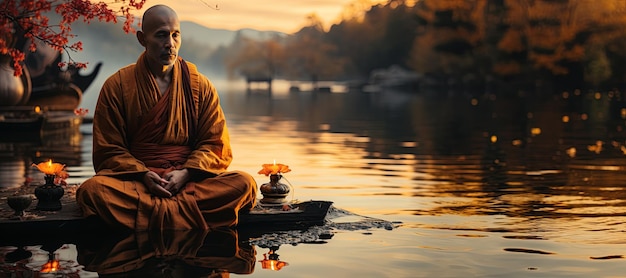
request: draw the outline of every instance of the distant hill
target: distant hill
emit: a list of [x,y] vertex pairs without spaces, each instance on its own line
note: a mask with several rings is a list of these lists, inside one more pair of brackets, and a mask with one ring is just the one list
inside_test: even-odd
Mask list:
[[258,40],[263,40],[271,38],[275,36],[279,36],[281,37],[286,36],[288,35],[282,32],[272,31],[261,31],[249,28],[245,28],[234,32],[247,37]]
[[183,34],[183,41],[189,40],[195,42],[193,43],[205,44],[213,49],[219,46],[225,46],[230,44],[235,36],[235,31],[220,29],[216,29],[208,28],[202,25],[198,24],[194,22],[187,21],[183,21],[181,24],[181,30]]
[[208,28],[195,22],[185,21],[181,21],[181,30],[183,33],[183,41],[192,41],[195,43],[205,44],[212,49],[215,49],[220,46],[227,46],[231,44],[238,33],[247,37],[255,39],[266,39],[276,35],[281,36],[285,36],[285,33],[274,31],[260,31],[248,28],[235,31],[229,30]]

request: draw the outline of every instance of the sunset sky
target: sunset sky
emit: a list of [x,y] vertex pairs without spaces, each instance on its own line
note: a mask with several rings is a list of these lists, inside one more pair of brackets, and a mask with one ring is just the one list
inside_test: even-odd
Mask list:
[[[326,29],[333,23],[336,23],[345,7],[356,0],[249,0],[245,1],[223,0],[148,0],[139,15],[148,7],[158,4],[165,4],[176,10],[181,21],[193,21],[211,28],[234,30],[245,28],[251,28],[259,30],[270,30],[293,33],[305,25],[307,15],[316,13],[322,20]],[[379,0],[371,0],[372,3],[387,2]]]

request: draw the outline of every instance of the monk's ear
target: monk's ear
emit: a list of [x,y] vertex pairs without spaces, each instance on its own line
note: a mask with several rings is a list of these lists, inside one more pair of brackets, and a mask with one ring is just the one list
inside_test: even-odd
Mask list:
[[146,46],[145,41],[145,34],[141,31],[137,31],[136,34],[136,36],[140,44],[145,47]]

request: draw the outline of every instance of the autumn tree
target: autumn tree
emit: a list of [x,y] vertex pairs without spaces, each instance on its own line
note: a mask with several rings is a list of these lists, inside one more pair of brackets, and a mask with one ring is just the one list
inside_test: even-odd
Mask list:
[[238,34],[234,41],[233,46],[235,49],[230,50],[225,61],[229,77],[233,77],[237,73],[249,77],[254,77],[271,78],[275,77],[282,67],[284,60],[284,53],[283,38],[277,35],[271,37],[267,39],[257,40]]
[[370,1],[357,0],[349,5],[344,12],[341,22],[332,26],[327,35],[328,41],[336,46],[339,55],[346,57],[348,62],[347,68],[356,73],[357,77],[367,77],[372,70],[383,68],[387,68],[392,65],[398,65],[404,67],[408,67],[409,54],[414,40],[417,34],[417,23],[415,13],[412,6],[406,0],[391,0],[384,4],[371,5],[366,8],[364,4]]
[[626,24],[626,2],[618,0],[609,0],[587,1],[579,0],[557,1],[507,1],[501,0],[506,13],[501,14],[506,24],[495,49],[505,57],[518,58],[501,60],[494,65],[494,72],[505,75],[552,76],[552,81],[572,85],[578,89],[586,82],[596,86],[610,79],[613,74],[613,68],[622,64],[623,59],[610,60],[606,54],[612,43],[624,37],[623,29]]
[[[504,61],[495,64],[494,71],[503,75],[512,74],[544,79],[545,76],[562,77],[570,76],[572,81],[583,81],[583,64],[585,60],[585,48],[589,46],[586,18],[581,13],[593,12],[586,10],[584,1],[564,1],[558,2],[521,0],[523,1],[506,1],[507,12],[505,15],[508,25],[497,45],[497,50],[503,53],[522,55],[526,60],[521,63],[509,63],[509,65],[519,65],[515,68],[508,67],[510,73],[503,67]],[[582,84],[576,84],[577,88]]]
[[[117,23],[119,17],[124,19],[123,31],[128,32],[134,31],[132,27],[134,17],[131,12],[140,9],[147,0],[118,0],[109,3],[101,2],[94,2],[87,0],[3,0],[0,4],[0,55],[11,58],[16,77],[22,74],[22,63],[28,53],[36,51],[41,44],[48,46],[57,51],[61,52],[82,51],[82,45],[81,41],[69,42],[76,37],[72,32],[72,24],[78,20],[88,23],[94,20]],[[73,61],[70,56],[69,62],[80,68],[85,67],[84,63]],[[60,18],[57,24],[49,20],[54,13]]]
[[263,70],[276,73],[277,76],[293,80],[312,80],[315,84],[317,80],[365,79],[373,69],[386,68],[395,64],[407,68],[411,46],[417,33],[417,23],[410,0],[391,0],[383,5],[372,5],[370,0],[355,0],[346,7],[342,14],[342,22],[334,24],[327,32],[318,16],[314,14],[308,15],[305,25],[297,32],[279,40],[274,39],[266,41],[238,37],[226,50],[222,50],[219,54],[224,56],[231,76],[236,72],[247,72]]
[[308,22],[307,26],[303,28],[288,39],[286,46],[287,68],[287,76],[292,78],[305,77],[312,81],[314,89],[317,89],[317,81],[324,79],[334,79],[342,72],[346,60],[341,57],[337,56],[337,46],[326,41],[323,25],[321,21],[317,15],[312,14],[307,17]]
[[410,66],[419,72],[435,74],[456,75],[467,73],[480,73],[482,67],[476,57],[481,54],[482,43],[485,37],[483,15],[486,0],[453,0],[449,1],[422,1],[418,7],[417,14],[419,22],[418,35],[413,43]]
[[502,78],[513,78],[532,84],[539,79],[579,88],[587,82],[596,86],[616,78],[613,74],[618,73],[617,79],[623,78],[626,72],[624,61],[625,57],[620,50],[626,38],[626,34],[623,30],[626,25],[626,2],[619,0],[600,0],[596,1],[576,0],[549,1],[545,0],[449,0],[445,1],[423,0],[418,3],[419,34],[413,44],[410,64],[416,71],[449,74],[465,74],[463,68],[472,69],[482,75],[490,75]]

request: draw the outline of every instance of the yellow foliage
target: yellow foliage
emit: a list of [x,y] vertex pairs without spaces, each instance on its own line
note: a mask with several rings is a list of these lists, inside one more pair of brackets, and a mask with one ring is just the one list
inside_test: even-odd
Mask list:
[[[609,41],[614,49],[615,41],[624,37],[626,22],[626,0],[579,0],[559,1],[503,0],[502,5],[486,0],[422,0],[417,2],[419,7],[416,11],[417,15],[427,23],[419,28],[420,34],[414,44],[410,63],[419,71],[427,72],[440,70],[446,72],[465,67],[470,67],[482,58],[477,56],[472,63],[471,57],[437,52],[431,49],[448,41],[463,41],[475,46],[472,50],[474,55],[484,55],[494,62],[491,70],[502,75],[516,74],[529,67],[547,70],[556,75],[568,74],[568,68],[561,66],[563,61],[589,62],[585,54],[590,45],[605,45]],[[527,53],[528,64],[519,64],[515,62],[498,61],[498,56],[504,53]],[[438,12],[449,11],[452,23],[441,27],[436,24],[440,20],[448,20],[446,12],[441,18],[437,18]],[[500,33],[494,24],[504,24],[506,28],[504,33]],[[476,29],[465,27],[464,23],[468,23]],[[489,53],[495,49],[501,53]]]

